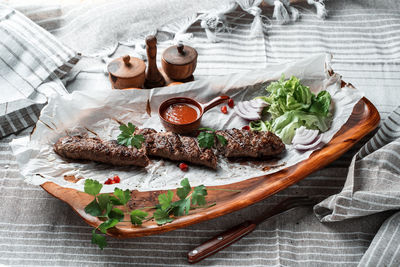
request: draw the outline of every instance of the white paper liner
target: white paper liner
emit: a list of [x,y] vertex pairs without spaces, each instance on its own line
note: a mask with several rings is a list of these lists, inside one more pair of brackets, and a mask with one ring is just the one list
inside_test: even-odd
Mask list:
[[[95,179],[102,183],[115,175],[119,175],[122,183],[103,186],[102,192],[112,192],[115,186],[124,189],[137,189],[142,191],[177,188],[183,178],[188,177],[192,186],[203,184],[207,186],[228,184],[275,172],[293,165],[308,158],[313,151],[300,152],[287,145],[287,149],[280,159],[261,162],[232,162],[220,157],[217,170],[189,164],[189,172],[182,172],[177,166],[177,162],[166,160],[153,160],[147,168],[131,167],[117,167],[93,162],[85,163],[69,162],[55,154],[52,146],[59,138],[68,134],[86,133],[90,130],[106,140],[115,139],[119,133],[117,120],[125,123],[131,122],[139,127],[150,127],[159,131],[163,129],[158,116],[158,106],[163,100],[176,96],[188,96],[204,103],[219,95],[225,94],[231,96],[236,102],[252,99],[253,97],[266,94],[265,87],[270,81],[279,79],[283,72],[288,79],[292,74],[299,78],[315,92],[326,89],[331,93],[334,106],[334,114],[332,126],[324,135],[323,142],[328,143],[334,135],[349,118],[356,103],[362,98],[363,94],[358,90],[345,87],[340,89],[341,77],[337,73],[330,77],[325,69],[329,64],[325,61],[326,55],[318,55],[293,63],[271,65],[266,69],[202,80],[176,86],[146,90],[120,90],[75,92],[67,96],[53,96],[42,111],[34,132],[31,136],[15,139],[10,143],[22,174],[27,182],[38,185],[51,181],[61,186],[83,191],[84,179],[74,183],[65,180],[63,175],[73,175],[77,177]],[[248,123],[236,115],[233,110],[228,108],[229,114],[223,114],[217,106],[203,115],[202,126],[217,129],[241,128]],[[151,116],[146,113],[147,100],[150,100]],[[270,168],[267,167],[281,165],[283,166]]]

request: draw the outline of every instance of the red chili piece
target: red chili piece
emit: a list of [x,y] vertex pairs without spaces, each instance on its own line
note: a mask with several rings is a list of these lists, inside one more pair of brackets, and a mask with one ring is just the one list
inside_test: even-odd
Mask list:
[[116,175],[115,177],[114,175],[113,181],[114,179],[115,183],[120,183],[120,177]]
[[222,106],[221,108],[221,112],[225,114],[229,113],[227,111],[227,107],[226,106]]
[[182,171],[186,171],[184,172],[188,171],[188,165],[184,163],[180,163],[179,166],[179,167]]
[[229,99],[228,104],[229,107],[232,108],[234,107],[234,100],[233,99]]
[[246,126],[244,126],[243,125],[242,130],[250,130],[250,128],[247,124]]
[[120,183],[120,177],[116,175],[117,176],[114,176],[113,178],[109,178],[103,183],[106,184],[111,184]]

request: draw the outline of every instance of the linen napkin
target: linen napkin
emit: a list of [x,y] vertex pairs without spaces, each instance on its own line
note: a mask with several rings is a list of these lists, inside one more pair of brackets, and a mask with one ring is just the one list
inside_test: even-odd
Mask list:
[[[339,193],[329,197],[314,207],[314,212],[321,222],[329,222],[340,221],[369,215],[389,210],[400,210],[400,107],[400,105],[389,115],[373,138],[368,141],[353,158],[349,170],[347,178],[343,190]],[[374,238],[370,246],[360,261],[359,266],[396,266],[400,261],[400,212],[397,212],[385,221]]]
[[389,210],[400,209],[400,185],[399,181],[400,175],[400,106],[389,115],[373,138],[367,142],[353,158],[348,173],[346,182],[342,191],[338,194],[332,196],[315,206],[314,211],[318,218],[323,222],[341,221],[346,219],[364,216]]
[[41,108],[47,101],[46,95],[53,93],[63,94],[67,92],[59,78],[63,78],[79,59],[79,55],[75,52],[62,44],[53,36],[20,13],[14,9],[0,4],[0,84],[2,84],[0,98],[0,138],[19,131],[34,124],[37,120]]

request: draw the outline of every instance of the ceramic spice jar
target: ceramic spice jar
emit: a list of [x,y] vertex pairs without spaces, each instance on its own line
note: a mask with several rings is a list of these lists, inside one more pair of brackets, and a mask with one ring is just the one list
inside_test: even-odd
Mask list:
[[163,70],[168,77],[173,80],[178,81],[184,81],[184,82],[193,80],[193,73],[196,67],[198,54],[195,49],[189,46],[184,46],[183,44],[179,44],[168,48],[163,52],[161,61]]
[[146,66],[143,60],[125,55],[125,56],[115,59],[109,63],[107,67],[109,74],[109,76],[113,89],[143,88],[143,86],[145,79],[145,72]]

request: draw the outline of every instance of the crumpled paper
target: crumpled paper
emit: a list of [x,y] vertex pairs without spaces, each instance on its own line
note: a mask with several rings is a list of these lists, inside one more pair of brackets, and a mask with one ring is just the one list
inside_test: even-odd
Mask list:
[[[177,166],[177,162],[153,158],[150,165],[145,168],[133,167],[119,167],[93,162],[86,163],[69,161],[58,156],[53,150],[53,145],[61,136],[88,133],[90,137],[95,132],[101,139],[116,139],[119,133],[119,121],[126,123],[131,122],[139,127],[150,127],[159,131],[164,130],[158,118],[158,107],[161,102],[169,98],[182,95],[194,98],[204,103],[219,95],[225,94],[230,96],[237,102],[251,99],[257,96],[266,94],[265,88],[271,81],[279,79],[283,72],[287,78],[293,75],[299,78],[315,92],[326,89],[331,93],[334,105],[333,126],[323,135],[323,142],[328,143],[334,135],[349,118],[356,103],[362,98],[363,94],[358,90],[346,87],[340,89],[341,79],[339,74],[328,75],[329,58],[324,55],[316,55],[301,61],[268,66],[268,68],[248,72],[201,80],[180,85],[149,90],[120,90],[75,92],[69,95],[58,95],[51,97],[42,111],[34,132],[29,136],[15,139],[10,143],[22,175],[27,182],[38,185],[51,181],[61,186],[82,191],[85,179],[95,179],[102,183],[117,174],[121,179],[121,183],[103,186],[102,192],[113,192],[114,187],[142,191],[177,188],[182,179],[187,177],[192,186],[203,184],[208,186],[229,184],[275,172],[296,164],[308,158],[313,151],[300,152],[287,145],[286,150],[279,159],[250,161],[230,161],[224,158],[219,158],[217,170],[189,164],[189,172],[182,172]],[[202,126],[218,129],[241,128],[249,123],[236,115],[232,109],[228,109],[229,113],[224,115],[217,106],[206,113],[202,119]],[[64,175],[72,175],[82,179],[75,183],[65,180]]]

